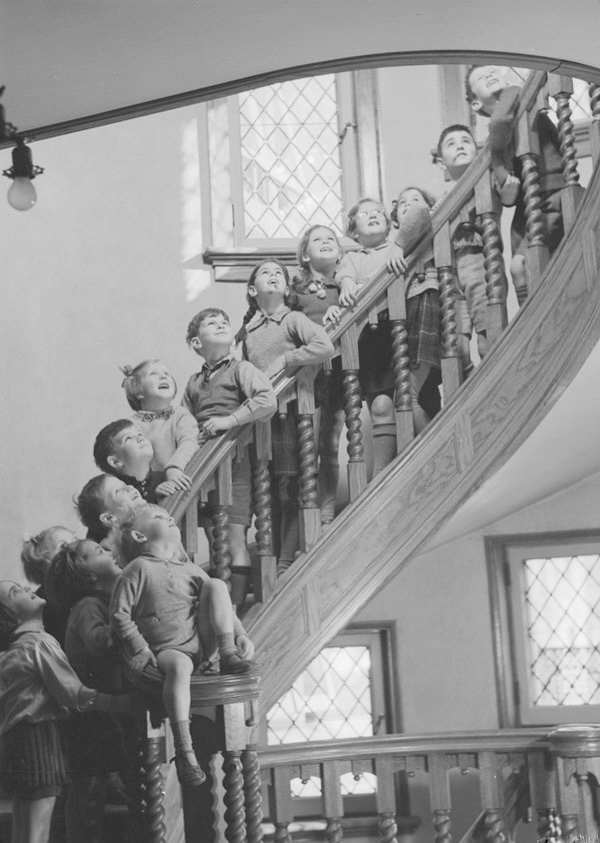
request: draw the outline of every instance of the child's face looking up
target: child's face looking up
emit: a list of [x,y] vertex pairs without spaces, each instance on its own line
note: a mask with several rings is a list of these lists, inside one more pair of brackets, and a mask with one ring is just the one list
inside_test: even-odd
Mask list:
[[143,499],[139,491],[134,487],[126,484],[118,478],[107,474],[102,487],[102,494],[104,511],[107,515],[119,518],[130,514],[136,506],[144,503]]
[[160,507],[151,506],[153,507],[145,507],[143,512],[136,519],[136,529],[150,541],[157,541],[173,543],[179,543],[181,539],[180,531],[176,523],[170,514]]
[[107,458],[110,464],[120,472],[133,473],[134,467],[138,465],[140,461],[147,459],[150,461],[153,456],[153,448],[151,443],[144,435],[144,434],[133,425],[120,431],[114,438],[112,444],[113,450],[113,454]]
[[409,188],[401,193],[398,199],[397,208],[397,213],[399,218],[408,212],[411,208],[415,207],[424,208],[429,212],[429,207],[425,199],[419,190],[413,188]]
[[222,314],[213,314],[203,320],[198,329],[197,336],[191,340],[191,346],[201,354],[203,349],[216,347],[223,348],[228,351],[233,339],[230,323]]
[[336,263],[340,256],[340,249],[337,238],[332,230],[326,227],[321,227],[312,231],[309,236],[304,255],[305,262],[310,266],[317,268],[325,264]]
[[167,399],[170,401],[174,398],[176,390],[175,382],[173,377],[166,366],[161,361],[156,361],[147,365],[142,371],[138,379],[139,389],[139,395],[141,402],[147,399],[162,398]]
[[359,244],[366,246],[374,246],[378,245],[386,240],[388,232],[388,225],[384,209],[378,202],[367,201],[360,204],[355,217],[355,237]]
[[83,545],[81,551],[81,558],[85,565],[85,567],[99,579],[105,578],[106,576],[119,575],[120,569],[111,550],[91,540],[86,540]]
[[253,284],[249,285],[248,292],[250,296],[256,297],[258,305],[262,308],[267,303],[272,303],[274,300],[283,302],[288,291],[287,283],[284,271],[277,263],[270,261],[265,261],[259,268],[255,276]]
[[22,622],[39,614],[45,605],[46,601],[37,595],[27,586],[23,586],[11,581],[0,581],[0,603],[5,606],[13,610]]
[[495,66],[483,66],[474,68],[469,77],[469,86],[474,97],[471,102],[472,109],[478,112],[482,110],[489,114],[498,99],[498,94],[508,85],[503,68]]
[[453,131],[445,136],[440,148],[442,166],[446,169],[452,180],[457,179],[468,167],[473,161],[477,154],[477,149],[473,137],[468,133],[464,131]]

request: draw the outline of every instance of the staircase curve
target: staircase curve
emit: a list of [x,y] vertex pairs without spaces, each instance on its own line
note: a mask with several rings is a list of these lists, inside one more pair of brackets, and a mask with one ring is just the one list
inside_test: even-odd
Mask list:
[[[324,534],[278,579],[271,597],[253,609],[244,624],[255,644],[262,671],[262,709],[267,710],[290,686],[319,650],[347,623],[489,477],[507,461],[534,430],[578,372],[600,337],[600,285],[598,277],[600,238],[600,175],[597,166],[570,228],[527,301],[469,380],[455,392],[431,425],[343,510]],[[235,437],[229,433],[203,447],[187,468],[193,477],[192,491],[173,496],[169,508],[175,518],[183,517],[198,489],[236,447]],[[455,218],[489,168],[489,155],[485,149],[469,172],[441,204],[432,221],[434,235]],[[385,272],[366,289],[354,310],[347,312],[331,336],[335,344],[353,327],[362,326],[392,281]],[[532,74],[523,94],[534,100],[541,90],[543,74]],[[281,395],[298,376],[277,381],[277,392]],[[418,258],[424,249],[423,243],[413,254]]]

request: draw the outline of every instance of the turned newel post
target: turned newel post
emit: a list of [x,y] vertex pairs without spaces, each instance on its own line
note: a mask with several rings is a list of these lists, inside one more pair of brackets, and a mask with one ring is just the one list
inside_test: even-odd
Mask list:
[[255,443],[255,457],[253,461],[253,488],[258,569],[255,573],[254,580],[255,599],[259,602],[265,602],[273,591],[275,586],[277,576],[276,571],[277,560],[273,549],[273,537],[271,483],[269,468],[269,462],[271,458],[271,429],[270,422],[257,422],[254,429]]
[[318,539],[320,532],[320,510],[318,493],[316,453],[314,427],[315,404],[314,399],[314,380],[317,370],[313,367],[308,367],[298,374],[297,385],[298,420],[297,424],[298,438],[300,511],[300,542],[302,551],[307,551]]
[[502,250],[502,242],[492,188],[491,173],[486,173],[475,186],[475,204],[482,228],[483,254],[487,300],[486,323],[486,333],[489,348],[499,338],[507,323],[506,301],[507,287]]
[[600,85],[594,84],[590,84],[589,88],[590,108],[592,116],[592,121],[589,128],[591,149],[592,160],[595,166],[600,159]]
[[367,483],[363,441],[360,416],[362,404],[361,391],[359,377],[358,331],[355,325],[351,325],[340,338],[340,342],[343,376],[344,405],[347,431],[348,477],[350,501],[354,501],[366,487]]
[[462,384],[462,366],[459,354],[457,322],[455,302],[455,285],[449,221],[440,228],[434,238],[434,259],[438,274],[441,312],[442,368],[442,379],[444,400],[446,403]]
[[542,209],[538,168],[539,150],[539,139],[536,132],[532,130],[531,125],[535,115],[525,112],[518,121],[518,138],[516,153],[521,162],[521,177],[524,200],[527,237],[528,244],[527,252],[528,288],[530,292],[536,289],[539,284],[549,256],[548,249],[544,236],[544,222]]
[[414,434],[409,356],[408,351],[408,337],[406,325],[406,301],[404,277],[400,276],[392,284],[387,293],[388,309],[391,326],[392,348],[392,361],[394,377],[394,397],[397,449],[398,454],[412,441]]
[[448,775],[449,759],[445,754],[435,753],[428,759],[429,787],[434,830],[434,837],[435,843],[451,843],[452,839],[451,828],[451,801]]
[[573,92],[573,81],[571,77],[552,74],[548,74],[548,94],[556,99],[557,109],[558,127],[563,173],[566,185],[561,194],[561,208],[565,231],[573,222],[581,192],[579,185],[579,176],[577,167],[576,144],[575,135],[570,104],[570,98]]
[[565,841],[570,840],[575,833],[584,835],[587,840],[597,839],[599,830],[595,816],[590,776],[596,787],[600,779],[600,726],[587,725],[559,727],[549,734],[551,751],[557,760],[558,788],[558,800],[562,829],[562,836]]

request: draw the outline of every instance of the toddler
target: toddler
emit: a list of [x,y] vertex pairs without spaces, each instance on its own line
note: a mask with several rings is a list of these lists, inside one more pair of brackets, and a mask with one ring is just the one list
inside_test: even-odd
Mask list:
[[153,471],[163,472],[166,480],[171,481],[177,490],[190,489],[191,482],[185,471],[187,464],[198,448],[198,425],[188,410],[183,406],[175,407],[171,404],[177,392],[175,380],[166,366],[159,359],[145,360],[133,368],[127,365],[122,367],[124,378],[122,384],[130,407],[134,410],[133,421],[151,443],[154,453],[150,466]]
[[[82,540],[62,548],[54,558],[46,575],[46,589],[50,603],[69,612],[64,649],[71,665],[82,682],[89,687],[111,694],[121,693],[124,686],[119,660],[109,623],[108,607],[113,588],[121,571],[111,551],[90,540]],[[103,711],[74,713],[67,725],[69,760],[74,777],[67,796],[66,813],[67,836],[69,843],[100,840],[108,781],[111,773],[117,771],[131,774],[132,758],[130,764],[126,764],[125,735],[131,735],[131,723],[127,728],[114,716]]]
[[28,588],[9,581],[0,581],[0,786],[13,800],[11,840],[15,843],[30,843],[34,839],[43,843],[48,839],[52,814],[56,797],[69,780],[61,723],[67,710],[128,712],[133,704],[130,696],[113,697],[83,685],[69,664],[64,653],[54,638],[43,630],[43,614],[45,601]]
[[[218,308],[209,308],[199,312],[189,323],[186,338],[188,345],[205,360],[200,372],[190,377],[184,393],[183,404],[193,415],[200,426],[201,436],[205,438],[253,422],[270,418],[276,410],[277,402],[270,380],[249,362],[236,360],[231,353],[233,338],[228,315]],[[245,600],[251,570],[246,538],[252,515],[251,482],[251,468],[247,453],[243,458],[232,460],[232,504],[229,514],[229,547],[231,555],[231,600],[236,608],[241,609]],[[216,504],[215,492],[209,494],[209,508]]]
[[[406,267],[402,249],[388,238],[392,225],[391,219],[379,201],[363,197],[348,211],[346,234],[359,244],[359,250],[346,253],[336,273],[336,281],[340,290],[339,301],[342,306],[352,306],[355,302],[359,291],[373,279],[383,268],[400,275]],[[378,326],[365,326],[359,338],[359,375],[362,392],[370,411],[373,428],[374,476],[378,474],[396,455],[396,434],[393,398],[394,388],[394,375],[392,365],[391,325],[386,312],[380,315]]]
[[[291,310],[286,303],[290,290],[290,278],[285,264],[271,259],[260,262],[253,270],[248,281],[247,294],[249,308],[244,318],[244,323],[237,337],[242,344],[242,356],[271,377],[279,372],[305,365],[317,365],[334,356],[334,348],[324,329],[309,319],[305,314]],[[298,452],[295,407],[288,405],[288,413],[284,416],[275,415],[271,421],[272,439],[272,469],[278,488],[277,502],[279,506],[277,538],[280,574],[294,561],[299,549],[298,490]]]
[[164,676],[163,701],[171,723],[175,745],[177,773],[181,784],[200,785],[205,779],[192,747],[190,731],[190,676],[203,657],[208,659],[218,648],[221,674],[238,674],[250,671],[253,646],[235,616],[225,581],[210,578],[187,558],[182,561],[180,532],[172,517],[160,507],[147,505],[137,510],[132,518],[120,527],[121,549],[127,564],[116,584],[110,606],[111,624],[121,652],[133,674],[141,674],[147,665],[155,665]]
[[[427,390],[439,392],[436,388],[441,379],[440,311],[437,272],[433,264],[433,255],[431,251],[424,258],[421,269],[410,277],[406,285],[407,317],[406,321],[414,423],[416,433],[420,432],[429,423],[430,417],[422,406]],[[393,216],[398,226],[398,240],[406,253],[411,250],[424,231],[431,231],[430,213],[436,199],[426,191],[415,187],[407,187],[400,193],[393,212]],[[435,413],[439,407],[434,407]]]
[[[26,578],[30,582],[38,586],[36,593],[40,598],[45,599],[45,589],[44,582],[46,573],[54,556],[63,546],[75,541],[75,536],[70,529],[58,525],[46,529],[34,536],[24,541],[21,552],[21,560]],[[53,636],[63,645],[68,613],[51,605],[46,603],[43,613],[44,629]]]
[[100,430],[94,443],[93,454],[96,464],[101,471],[112,474],[137,489],[145,500],[155,503],[158,498],[177,492],[177,486],[174,480],[164,480],[164,472],[150,469],[154,455],[153,446],[140,429],[135,426],[130,419],[120,419],[109,424]]
[[[334,231],[327,226],[315,225],[307,229],[302,236],[298,245],[297,256],[300,273],[292,278],[289,302],[291,307],[304,313],[318,325],[336,324],[341,314],[338,288],[335,282],[335,274],[342,255],[342,247]],[[335,357],[330,370],[320,370],[315,380],[315,404],[320,408],[319,431],[319,485],[321,509],[321,523],[326,526],[332,522],[335,512],[336,494],[339,478],[339,440],[344,421],[343,377],[340,357]]]

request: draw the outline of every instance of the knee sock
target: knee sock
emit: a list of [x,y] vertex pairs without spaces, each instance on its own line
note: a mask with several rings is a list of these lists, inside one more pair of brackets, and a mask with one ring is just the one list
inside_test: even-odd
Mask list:
[[384,469],[395,457],[397,445],[396,440],[396,432],[395,425],[391,423],[373,424],[373,446],[374,458],[373,475],[374,477]]
[[515,291],[519,307],[523,305],[527,298],[528,292],[527,288],[523,287],[515,287]]
[[241,566],[237,565],[231,567],[231,575],[230,579],[231,589],[230,595],[233,606],[239,609],[243,607],[248,590],[251,574],[251,568],[248,566]]
[[321,462],[319,469],[319,480],[321,504],[321,522],[326,525],[333,520],[335,513],[336,496],[339,477],[339,463]]
[[174,742],[176,754],[181,754],[194,753],[191,736],[189,720],[180,720],[182,721],[171,722],[171,726]]

